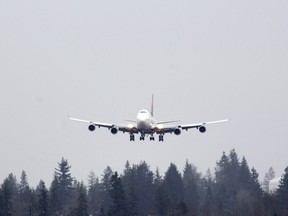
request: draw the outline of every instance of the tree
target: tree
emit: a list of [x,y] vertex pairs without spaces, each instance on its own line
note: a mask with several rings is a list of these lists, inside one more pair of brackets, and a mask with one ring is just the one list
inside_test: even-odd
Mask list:
[[252,204],[254,211],[254,215],[262,215],[263,213],[263,192],[261,188],[261,186],[258,179],[259,175],[254,167],[252,167],[251,172],[251,188]]
[[271,166],[266,174],[265,173],[263,184],[263,189],[265,193],[270,193],[269,184],[271,180],[275,178],[275,172],[273,168]]
[[184,187],[181,175],[177,169],[176,165],[172,163],[171,162],[170,166],[165,174],[163,182],[163,186],[165,191],[166,191],[169,201],[169,206],[168,210],[173,214],[175,214],[177,205],[182,201],[183,201],[184,195]]
[[5,211],[4,210],[5,208],[4,195],[1,188],[0,189],[0,216],[5,216]]
[[216,164],[215,173],[215,197],[216,213],[219,215],[225,215],[226,210],[229,203],[228,196],[229,196],[227,187],[229,180],[228,176],[230,167],[229,166],[229,160],[224,151],[221,158]]
[[111,176],[111,180],[110,185],[111,183],[110,190],[110,195],[112,199],[113,203],[109,211],[109,215],[118,216],[126,216],[128,211],[127,206],[126,197],[121,180],[121,178],[119,177],[117,172],[116,172]]
[[210,169],[208,169],[203,179],[202,180],[202,185],[201,194],[202,194],[200,211],[201,211],[200,215],[211,216],[209,215],[214,215],[213,212],[215,212],[215,207],[214,202],[215,204],[214,196],[212,190],[213,187],[214,189],[214,182]]
[[51,194],[51,210],[55,213],[63,213],[68,212],[69,208],[71,207],[72,199],[74,198],[72,195],[72,187],[73,179],[70,172],[71,166],[68,165],[68,161],[63,158],[62,158],[60,163],[58,163],[58,168],[56,168],[54,174],[54,178],[51,184],[51,190],[50,188]]
[[154,175],[145,161],[143,161],[137,165],[133,165],[132,168],[126,163],[126,167],[124,171],[124,175],[122,176],[123,184],[126,194],[126,196],[130,211],[129,214],[134,215],[140,214],[141,215],[148,215],[154,207],[154,202],[155,188],[153,184],[154,179]]
[[88,208],[90,213],[92,214],[96,214],[96,212],[100,212],[101,208],[101,204],[102,200],[100,194],[101,196],[101,186],[99,180],[93,171],[91,171],[88,177]]
[[77,207],[75,211],[76,212],[76,216],[88,216],[88,209],[87,192],[86,187],[85,187],[83,182],[82,181],[78,189],[78,195],[79,193],[78,199],[78,203]]
[[20,197],[19,204],[19,211],[20,211],[22,215],[29,215],[31,206],[32,192],[29,186],[28,181],[27,175],[25,171],[23,170],[21,174],[19,188],[19,199]]
[[4,202],[3,201],[4,207],[4,215],[7,216],[12,216],[14,211],[13,203],[15,206],[15,199],[17,196],[17,181],[16,176],[14,176],[11,172],[6,179],[4,181],[2,185],[2,191]]
[[188,211],[189,215],[198,215],[200,200],[199,189],[200,191],[200,178],[201,174],[197,172],[197,168],[191,164],[186,160],[186,163],[184,168],[183,177],[184,189],[185,187],[184,197],[185,205],[186,203],[189,207]]
[[162,216],[166,215],[168,211],[169,204],[169,200],[166,192],[163,186],[161,186],[163,185],[159,186],[156,192],[156,194],[155,205],[158,213]]
[[40,180],[39,185],[37,187],[36,191],[38,199],[37,211],[39,216],[48,216],[49,214],[49,200],[48,191],[45,185],[44,181]]
[[284,171],[284,173],[281,178],[279,188],[278,186],[277,194],[277,198],[280,211],[280,215],[288,215],[288,166],[287,166]]
[[100,185],[100,193],[99,195],[101,200],[100,209],[102,209],[103,213],[106,213],[109,208],[112,204],[112,200],[110,194],[110,188],[111,184],[110,184],[113,173],[112,169],[108,166],[107,166],[103,173]]

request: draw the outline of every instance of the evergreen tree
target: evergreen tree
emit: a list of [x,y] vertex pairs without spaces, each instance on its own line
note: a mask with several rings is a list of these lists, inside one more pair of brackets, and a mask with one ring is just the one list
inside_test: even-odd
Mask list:
[[254,211],[254,215],[262,215],[263,213],[263,192],[261,188],[261,186],[258,179],[259,175],[254,167],[253,169],[252,167],[251,172],[251,195],[253,200],[252,204]]
[[176,165],[172,163],[171,162],[170,166],[165,174],[163,185],[164,188],[167,193],[169,201],[169,207],[168,209],[170,213],[175,214],[177,205],[183,200],[184,196],[184,187],[181,175],[177,169]]
[[214,201],[215,203],[214,196],[212,190],[213,186],[214,188],[214,183],[210,169],[208,169],[203,179],[202,180],[202,187],[201,192],[202,194],[200,211],[201,211],[200,215],[210,216],[215,214],[212,213],[215,212],[214,208]]
[[78,200],[78,205],[75,212],[76,212],[76,216],[88,216],[88,209],[87,192],[86,187],[85,187],[83,182],[82,181],[78,189],[78,195],[79,193]]
[[273,168],[271,166],[268,171],[265,175],[263,183],[263,188],[264,192],[268,193],[270,192],[269,185],[270,181],[275,178],[275,172]]
[[165,190],[163,186],[161,186],[163,185],[159,186],[156,192],[155,206],[157,210],[158,213],[162,216],[166,215],[168,211],[169,203],[169,199]]
[[4,181],[2,185],[2,190],[4,202],[3,201],[4,206],[4,210],[3,208],[4,214],[6,216],[11,216],[14,214],[14,210],[15,200],[17,196],[17,180],[15,176],[11,173],[10,173],[6,179]]
[[71,195],[73,194],[72,182],[73,184],[73,179],[70,172],[71,166],[68,165],[68,161],[63,158],[62,158],[60,163],[58,163],[58,168],[55,169],[54,178],[51,184],[51,190],[50,188],[51,194],[51,209],[54,214],[61,214],[66,212],[66,214],[71,207],[72,198],[75,198]]
[[111,184],[110,184],[113,173],[112,169],[108,166],[107,166],[103,173],[100,185],[101,187],[100,193],[99,196],[101,197],[101,201],[102,201],[100,205],[103,212],[104,213],[106,213],[109,208],[112,204],[112,200],[110,194],[110,188]]
[[127,206],[126,198],[125,193],[121,180],[121,178],[119,177],[117,172],[115,172],[111,177],[110,195],[112,199],[113,203],[109,211],[109,215],[118,216],[126,216],[128,211]]
[[188,211],[190,216],[197,215],[198,215],[200,200],[199,189],[200,191],[200,178],[201,174],[197,172],[197,168],[191,164],[189,164],[187,160],[186,162],[183,174],[183,180],[185,191],[184,196],[184,200],[185,202],[189,207]]
[[61,197],[60,192],[61,194],[59,179],[58,181],[58,177],[55,172],[54,175],[54,177],[51,184],[50,191],[50,208],[53,216],[58,214],[62,209],[62,204]]
[[245,157],[243,157],[240,165],[239,172],[239,181],[238,179],[239,184],[236,195],[236,201],[235,205],[237,209],[236,210],[242,215],[251,215],[252,213],[252,207],[251,203],[252,201],[250,184],[251,186],[251,174],[246,160]]
[[32,194],[32,192],[29,186],[27,178],[27,175],[25,171],[22,171],[20,179],[19,190],[19,199],[20,197],[19,204],[19,209],[22,215],[29,215],[30,213]]
[[281,178],[279,187],[277,191],[277,197],[279,209],[280,215],[288,215],[288,166],[287,166],[284,171],[284,173]]
[[45,185],[44,181],[40,180],[39,185],[37,187],[36,191],[38,199],[37,211],[39,216],[49,216],[49,202],[48,191]]
[[230,172],[229,171],[229,160],[224,151],[223,154],[219,162],[216,163],[215,174],[215,198],[216,214],[219,215],[225,215],[226,213],[227,206],[229,205],[229,201],[228,200],[229,196],[227,187],[229,180],[228,176]]
[[2,191],[2,188],[0,188],[0,216],[5,216],[5,211],[4,210],[5,208],[4,195]]
[[88,177],[88,207],[89,211],[91,214],[95,214],[101,210],[101,203],[102,201],[100,196],[101,192],[101,186],[99,180],[93,171],[91,171]]
[[130,214],[137,215],[139,210],[139,215],[148,215],[151,210],[153,209],[154,205],[154,200],[155,188],[153,184],[153,177],[154,175],[152,171],[150,171],[149,167],[146,162],[142,162],[137,165],[133,165],[133,167],[129,169],[126,168],[124,172],[125,173],[122,178],[123,179],[123,183],[126,193],[128,203],[132,209],[131,210]]
[[161,175],[160,174],[158,166],[156,169],[156,173],[154,175],[154,185],[156,188],[160,187],[161,183],[162,185],[163,180]]

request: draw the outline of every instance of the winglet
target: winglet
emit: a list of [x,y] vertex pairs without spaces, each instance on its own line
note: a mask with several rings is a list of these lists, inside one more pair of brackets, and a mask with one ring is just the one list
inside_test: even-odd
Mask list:
[[152,98],[151,109],[151,114],[153,117],[154,113],[153,115],[154,107],[154,94],[152,94]]

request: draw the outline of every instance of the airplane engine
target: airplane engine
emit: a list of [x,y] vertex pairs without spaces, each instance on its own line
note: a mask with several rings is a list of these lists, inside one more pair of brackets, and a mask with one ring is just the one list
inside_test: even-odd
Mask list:
[[112,134],[117,134],[118,132],[118,128],[116,127],[112,127],[110,130]]
[[94,131],[96,127],[94,126],[96,125],[91,124],[91,126],[90,124],[88,128],[89,130],[90,131]]
[[200,125],[199,130],[201,133],[205,133],[206,131],[206,127],[202,126],[201,127]]
[[174,134],[176,135],[180,135],[181,133],[181,129],[177,128],[174,129]]

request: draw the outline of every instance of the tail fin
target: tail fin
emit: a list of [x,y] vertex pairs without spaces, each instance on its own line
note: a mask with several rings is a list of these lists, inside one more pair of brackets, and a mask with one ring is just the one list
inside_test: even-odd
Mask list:
[[154,113],[153,115],[154,107],[154,94],[152,94],[152,98],[151,109],[151,114],[153,117]]

